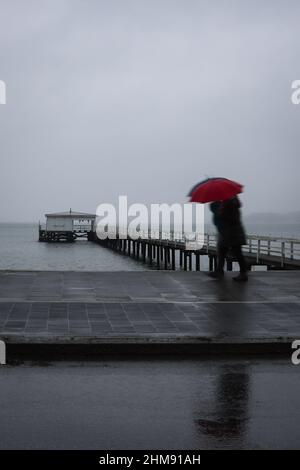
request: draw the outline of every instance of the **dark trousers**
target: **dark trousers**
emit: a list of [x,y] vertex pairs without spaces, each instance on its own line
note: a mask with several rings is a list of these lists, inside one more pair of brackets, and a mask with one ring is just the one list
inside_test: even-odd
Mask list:
[[218,264],[217,268],[219,272],[224,270],[224,265],[226,256],[230,248],[239,265],[241,274],[242,273],[246,273],[247,271],[247,266],[242,252],[241,245],[236,245],[231,247],[222,245],[223,244],[218,244]]

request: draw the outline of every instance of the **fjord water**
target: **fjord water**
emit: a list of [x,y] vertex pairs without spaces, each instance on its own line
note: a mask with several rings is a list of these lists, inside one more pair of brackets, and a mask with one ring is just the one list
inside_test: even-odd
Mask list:
[[0,270],[36,270],[57,271],[61,270],[72,271],[136,271],[149,269],[141,263],[135,261],[130,258],[111,251],[100,246],[94,243],[83,240],[79,240],[74,243],[38,243],[38,224],[0,224]]
[[[2,224],[0,226],[0,270],[45,270],[54,271],[58,270],[89,271],[141,271],[150,269],[150,267],[125,256],[119,254],[90,242],[79,240],[75,243],[71,244],[63,243],[38,243],[38,224]],[[300,225],[272,225],[268,226],[260,225],[250,225],[246,227],[248,233],[252,234],[280,236],[300,238]],[[214,232],[212,226],[207,226],[205,231]],[[207,262],[202,263],[202,269],[207,269]]]

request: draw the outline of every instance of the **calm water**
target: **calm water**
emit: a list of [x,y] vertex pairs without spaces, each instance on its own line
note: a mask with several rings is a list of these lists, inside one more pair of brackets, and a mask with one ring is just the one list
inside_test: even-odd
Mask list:
[[[78,241],[74,244],[56,243],[58,244],[38,243],[38,226],[35,224],[0,224],[0,270],[6,269],[11,270],[47,270],[100,271],[137,271],[150,270],[149,266],[143,264],[135,261],[130,258],[111,251],[93,243],[85,241]],[[250,225],[246,227],[249,234],[254,234],[295,237],[300,238],[300,225],[294,225],[276,226]],[[202,269],[207,269],[207,262],[202,263]]]
[[93,243],[85,241],[77,241],[73,244],[61,243],[38,243],[38,226],[35,224],[0,224],[0,270],[6,269],[13,270],[49,270],[53,271],[60,270],[87,271],[141,271],[149,268],[141,263],[135,261],[127,257],[120,255]]

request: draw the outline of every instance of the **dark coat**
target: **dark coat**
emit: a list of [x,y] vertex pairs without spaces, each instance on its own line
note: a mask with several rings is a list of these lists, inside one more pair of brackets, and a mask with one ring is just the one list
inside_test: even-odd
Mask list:
[[220,215],[220,213],[221,201],[215,201],[210,204],[210,209],[213,214],[213,222],[219,232],[222,228],[222,221]]
[[211,207],[211,209],[214,213],[214,222],[218,230],[219,236],[218,242],[223,246],[232,247],[232,246],[243,245],[247,244],[246,239],[245,232],[241,221],[240,210],[241,204],[238,198],[234,196],[234,198],[222,202],[217,206]]

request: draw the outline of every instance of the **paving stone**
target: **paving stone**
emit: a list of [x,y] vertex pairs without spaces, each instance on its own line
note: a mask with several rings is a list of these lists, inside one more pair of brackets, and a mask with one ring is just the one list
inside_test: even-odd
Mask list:
[[107,320],[107,315],[104,313],[88,313],[88,317],[90,320],[91,321],[103,321]]
[[[184,272],[143,271],[126,273],[62,273],[10,273],[8,286],[6,277],[0,271],[0,334],[53,335],[91,336],[120,335],[187,335],[221,337],[277,338],[281,336],[294,337],[300,334],[300,271],[284,272],[250,273],[249,283],[241,286],[231,282],[230,274],[226,274],[224,282],[218,283],[208,278],[204,273]],[[72,295],[72,301],[63,300],[62,292]],[[95,300],[95,292],[99,300]]]

